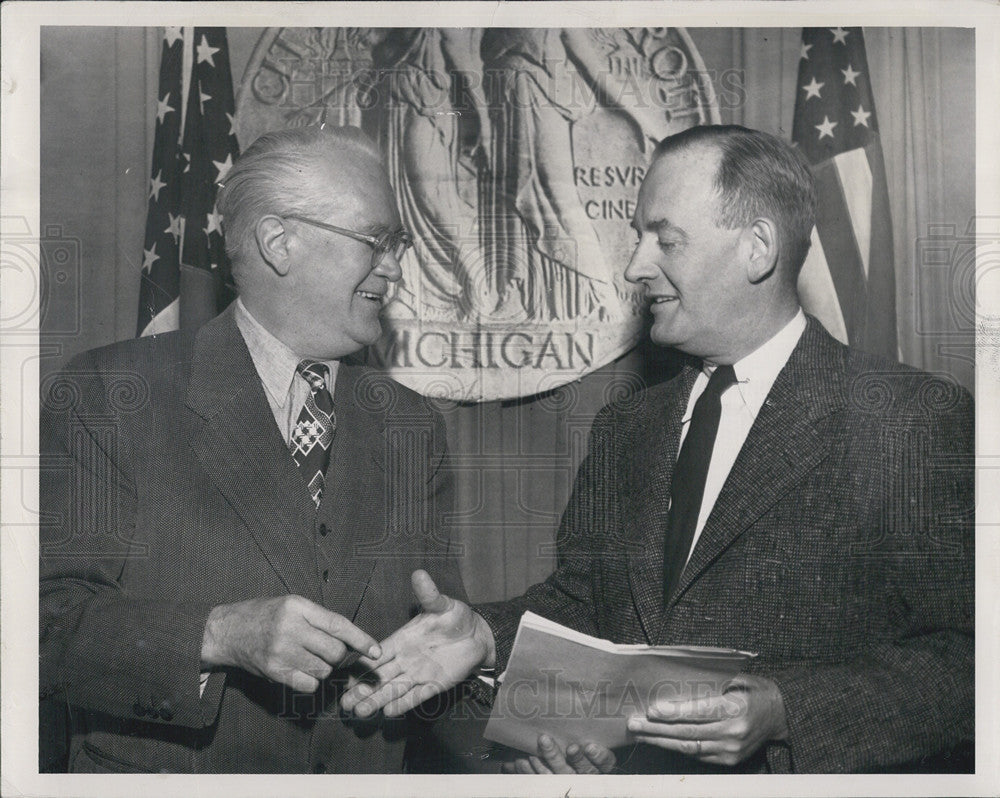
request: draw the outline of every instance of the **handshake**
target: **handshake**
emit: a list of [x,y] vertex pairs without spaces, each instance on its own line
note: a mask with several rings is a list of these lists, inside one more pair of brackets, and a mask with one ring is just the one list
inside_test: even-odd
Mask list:
[[[345,711],[365,719],[382,710],[387,717],[399,716],[463,681],[481,667],[492,668],[496,663],[496,644],[488,623],[465,603],[441,594],[425,570],[412,573],[412,586],[422,612],[380,643],[345,618],[299,596],[256,599],[215,607],[207,619],[202,648],[202,669],[237,667],[300,691],[315,692],[321,681],[354,657],[369,673],[364,681],[351,676],[340,704]],[[784,703],[775,683],[763,677],[739,675],[721,695],[678,701],[660,701],[649,705],[645,715],[632,717],[627,724],[633,739],[715,764],[733,765],[748,757],[766,741],[787,737]],[[539,736],[538,754],[504,765],[506,773],[609,773],[616,763],[611,750],[592,743],[568,746],[564,752],[548,735]]]
[[413,588],[422,612],[380,644],[348,619],[297,595],[256,599],[215,607],[208,616],[202,644],[202,669],[236,667],[304,692],[313,692],[332,671],[359,653],[358,662],[372,673],[370,682],[353,681],[342,698],[342,708],[364,718],[382,709],[388,717],[401,715],[432,697],[456,685],[482,665],[492,666],[495,660],[495,644],[488,624],[467,605],[441,594],[426,571],[418,570],[412,576]]
[[[464,603],[441,594],[426,571],[418,570],[412,574],[412,586],[422,612],[380,644],[344,617],[297,595],[249,600],[214,608],[208,618],[202,644],[202,669],[237,667],[300,691],[313,692],[334,669],[344,665],[358,652],[358,662],[369,669],[369,680],[361,681],[352,677],[340,703],[344,710],[366,718],[381,710],[388,716],[399,716],[464,680],[479,667],[493,667],[496,655],[493,634],[483,618]],[[568,773],[609,772],[616,762],[610,750],[599,746],[569,746],[565,753],[545,735],[539,742],[539,756],[504,764],[505,772],[536,773],[564,772]]]

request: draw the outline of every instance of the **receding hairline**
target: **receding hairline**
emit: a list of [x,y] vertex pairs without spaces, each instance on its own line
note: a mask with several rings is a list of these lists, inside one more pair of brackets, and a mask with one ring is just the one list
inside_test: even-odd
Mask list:
[[685,141],[671,148],[662,149],[658,147],[648,168],[647,173],[651,171],[667,159],[673,157],[690,160],[694,159],[701,155],[708,156],[708,178],[714,191],[721,192],[718,184],[725,153],[719,139],[700,139],[691,141]]
[[385,172],[384,160],[380,151],[373,149],[375,143],[362,141],[331,134],[319,136],[309,144],[304,154],[318,166],[343,170],[344,172],[356,174],[364,169],[374,167],[377,171]]
[[288,165],[298,159],[310,164],[315,168],[309,169],[303,166],[301,178],[306,181],[324,168],[333,166],[346,171],[357,170],[360,164],[373,164],[382,169],[382,155],[375,143],[358,128],[316,125],[303,128],[288,128],[267,132],[258,137],[237,160],[234,170],[238,174],[247,161],[256,165],[261,163],[273,166],[274,172],[288,179]]
[[[710,195],[715,202],[719,203],[723,197],[723,193],[719,184],[719,177],[722,164],[723,152],[720,147],[711,145],[701,147],[708,142],[695,141],[684,143],[676,148],[664,150],[657,149],[647,169],[646,176],[647,181],[658,167],[663,168],[662,164],[672,157],[689,159],[700,149],[704,150],[705,154],[714,154],[714,162],[706,165],[704,175]],[[643,225],[646,230],[655,225],[667,225],[677,230],[681,230],[675,223],[659,214],[657,218],[643,219]],[[629,224],[633,229],[638,230],[635,219],[640,207],[637,203],[636,212]],[[717,213],[722,210],[718,205],[713,210]],[[656,175],[658,184],[660,179]]]

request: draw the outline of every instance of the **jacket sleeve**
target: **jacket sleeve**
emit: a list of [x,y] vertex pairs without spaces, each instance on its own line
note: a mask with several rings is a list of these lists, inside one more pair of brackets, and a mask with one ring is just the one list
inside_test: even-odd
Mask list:
[[213,674],[200,696],[200,651],[209,605],[171,595],[155,600],[128,595],[121,578],[130,558],[149,556],[135,529],[137,496],[128,442],[144,409],[133,399],[149,393],[140,374],[124,370],[113,371],[86,354],[75,360],[50,383],[42,405],[40,432],[40,689],[43,695],[63,692],[69,704],[123,718],[198,728],[212,724],[217,713],[224,674]]
[[[895,634],[870,646],[861,656],[831,664],[784,668],[768,676],[776,680],[784,700],[789,732],[787,743],[768,746],[768,761],[773,771],[824,772],[863,772],[890,768],[953,748],[974,736],[974,453],[972,400],[961,391],[955,407],[919,422],[883,432],[887,486],[872,522],[872,552],[885,563],[887,611]],[[923,402],[937,401],[928,390],[921,393]]]
[[586,634],[599,634],[595,596],[596,566],[601,555],[603,541],[615,539],[614,530],[619,518],[613,466],[620,439],[615,425],[613,408],[607,407],[598,414],[591,429],[587,454],[578,469],[573,489],[557,533],[557,568],[546,580],[529,588],[522,596],[506,601],[480,605],[473,608],[490,624],[496,644],[498,672],[506,667],[521,616],[527,610]]

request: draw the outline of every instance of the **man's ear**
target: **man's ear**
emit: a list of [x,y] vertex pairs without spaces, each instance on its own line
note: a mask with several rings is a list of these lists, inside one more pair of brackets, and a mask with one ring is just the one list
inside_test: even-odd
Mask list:
[[777,225],[770,219],[763,217],[754,220],[747,228],[750,255],[747,265],[747,274],[749,281],[753,284],[757,284],[768,278],[775,270],[778,260],[778,234]]
[[277,216],[269,215],[260,218],[257,222],[254,229],[255,238],[259,252],[263,260],[279,275],[283,276],[288,273],[290,266],[287,232],[284,220]]

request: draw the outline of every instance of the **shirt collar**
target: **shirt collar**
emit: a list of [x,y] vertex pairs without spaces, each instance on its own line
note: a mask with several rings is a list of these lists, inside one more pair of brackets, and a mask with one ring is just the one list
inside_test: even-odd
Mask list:
[[238,297],[235,301],[235,321],[246,343],[258,374],[270,398],[279,405],[285,404],[300,360],[293,351],[271,333],[252,315]]
[[[800,307],[794,317],[775,335],[755,350],[734,364],[734,369],[737,379],[737,388],[744,404],[754,417],[758,414],[779,373],[785,366],[807,325],[804,312]],[[707,377],[714,371],[715,365],[707,362],[703,364],[702,373]],[[685,422],[692,411],[689,409]]]

